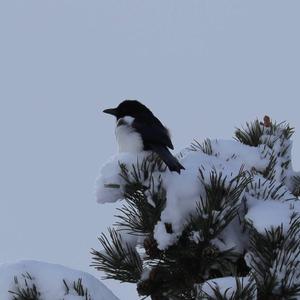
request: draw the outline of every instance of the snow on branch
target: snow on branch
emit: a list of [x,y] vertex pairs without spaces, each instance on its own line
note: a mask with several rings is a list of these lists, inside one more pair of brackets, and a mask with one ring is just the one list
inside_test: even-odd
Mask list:
[[300,265],[299,223],[300,203],[299,199],[300,174],[292,170],[291,149],[292,145],[291,138],[294,131],[287,123],[273,123],[267,115],[261,123],[257,120],[235,131],[235,140],[217,140],[207,139],[202,143],[195,140],[190,147],[183,150],[178,157],[185,169],[179,174],[168,170],[155,154],[145,151],[137,154],[121,153],[115,156],[104,165],[97,180],[96,196],[99,203],[121,201],[121,207],[117,210],[115,229],[110,229],[110,237],[103,235],[99,240],[104,250],[93,251],[96,268],[105,272],[107,277],[136,283],[140,296],[150,296],[154,299],[198,299],[197,292],[200,286],[210,299],[276,299],[295,299],[290,297],[300,297]]

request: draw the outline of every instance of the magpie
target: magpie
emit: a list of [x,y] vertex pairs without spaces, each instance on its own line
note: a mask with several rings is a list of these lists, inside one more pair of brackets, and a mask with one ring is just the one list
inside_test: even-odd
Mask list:
[[117,121],[115,130],[117,142],[118,142],[120,152],[130,152],[153,151],[161,158],[168,167],[170,171],[175,171],[179,173],[184,168],[168,149],[174,149],[168,129],[164,127],[158,118],[143,104],[136,100],[125,100],[119,104],[116,108],[105,109],[103,112],[115,116]]

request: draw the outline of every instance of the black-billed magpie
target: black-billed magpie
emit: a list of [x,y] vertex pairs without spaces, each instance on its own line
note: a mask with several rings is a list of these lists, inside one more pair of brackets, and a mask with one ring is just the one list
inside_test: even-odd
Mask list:
[[152,151],[158,154],[159,156],[165,163],[171,171],[175,171],[179,173],[184,168],[174,156],[170,152],[167,148],[174,149],[171,141],[169,132],[147,107],[138,101],[134,100],[125,100],[119,104],[116,108],[106,109],[102,112],[113,115],[117,118],[116,136],[120,152],[131,152]]

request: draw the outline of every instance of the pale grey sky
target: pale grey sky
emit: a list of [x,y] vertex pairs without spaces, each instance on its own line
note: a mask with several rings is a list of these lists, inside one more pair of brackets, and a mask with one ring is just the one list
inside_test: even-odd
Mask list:
[[[287,120],[297,128],[294,138],[294,168],[300,170],[300,122],[299,117],[300,81],[300,1],[254,0],[248,1],[230,0],[164,0],[0,0],[0,130],[1,138],[0,173],[0,241],[0,263],[28,258],[58,263],[90,272],[99,277],[99,273],[90,268],[90,247],[98,247],[97,236],[111,224],[115,205],[97,205],[93,196],[94,180],[101,164],[116,151],[113,119],[101,113],[103,109],[116,105],[125,98],[142,100],[170,128],[175,146],[178,151],[196,138],[200,141],[207,137],[216,138],[231,138],[235,127],[267,114],[278,121]],[[136,299],[135,288],[108,281],[104,282],[122,299]]]

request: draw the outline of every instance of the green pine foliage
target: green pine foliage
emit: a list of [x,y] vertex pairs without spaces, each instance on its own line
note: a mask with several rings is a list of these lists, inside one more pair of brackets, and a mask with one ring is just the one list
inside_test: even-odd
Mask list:
[[256,147],[257,146],[262,143],[261,142],[261,138],[264,132],[264,128],[262,124],[257,120],[253,121],[255,122],[250,123],[246,123],[246,128],[242,128],[242,129],[237,128],[235,132],[235,138],[242,143],[247,145]]
[[[165,191],[162,186],[162,179],[154,180],[152,173],[157,162],[156,157],[152,164],[150,159],[148,158],[143,161],[141,165],[134,166],[132,172],[129,172],[125,166],[121,164],[121,172],[120,176],[125,180],[126,184],[124,193],[125,199],[124,204],[121,209],[118,209],[119,213],[116,217],[120,220],[115,224],[122,229],[128,231],[132,234],[139,235],[152,234],[154,227],[159,220],[161,211],[165,206],[166,198]],[[151,198],[151,202],[147,201]]]
[[88,289],[84,287],[81,277],[76,281],[74,281],[71,285],[71,286],[65,281],[67,280],[63,280],[63,283],[65,287],[65,294],[68,295],[75,292],[78,296],[82,297],[82,300],[93,300],[90,295]]
[[[195,283],[219,276],[227,276],[232,275],[241,256],[232,249],[221,251],[209,242],[214,238],[237,216],[240,196],[251,180],[247,174],[242,172],[228,184],[226,177],[213,170],[210,175],[210,183],[204,183],[203,170],[199,170],[199,184],[205,185],[206,197],[199,200],[198,207],[194,214],[192,215],[177,244],[163,251],[159,249],[153,235],[153,230],[165,205],[166,197],[161,180],[155,181],[150,172],[155,169],[155,161],[142,163],[142,165],[147,164],[148,168],[137,170],[136,166],[130,175],[124,166],[121,167],[121,176],[126,179],[125,203],[119,211],[117,223],[119,230],[109,229],[110,240],[106,235],[102,234],[99,240],[104,250],[100,251],[92,250],[93,260],[92,265],[97,269],[105,272],[105,277],[125,282],[136,283],[139,294],[144,296],[151,295],[153,299],[163,299],[160,297],[172,297],[172,299],[196,299],[191,294]],[[127,244],[122,242],[121,232],[122,228],[128,230],[131,234],[144,236],[144,266],[141,257],[136,249]],[[149,275],[147,279],[141,280],[143,269],[146,264],[149,269]],[[202,231],[202,236],[195,240],[191,239],[191,233]],[[171,233],[172,229],[171,224],[165,224],[167,231]],[[245,266],[239,269],[242,274],[249,269]],[[148,201],[149,196],[152,201]]]
[[189,149],[192,151],[201,151],[206,154],[211,155],[212,155],[213,151],[212,150],[211,140],[206,138],[202,144],[200,143],[196,140],[192,143]]
[[252,300],[256,298],[257,290],[255,282],[253,277],[247,284],[244,284],[243,280],[237,277],[235,279],[236,283],[236,287],[234,291],[232,291],[232,288],[227,288],[224,292],[220,290],[220,287],[216,284],[209,284],[210,287],[212,291],[213,295],[210,294],[212,293],[203,292],[201,289],[198,295],[198,300],[202,299],[205,300]]
[[[14,284],[13,282],[14,288],[7,292],[12,296],[11,300],[44,300],[39,289],[35,282],[35,278],[31,277],[33,276],[27,272],[21,275],[20,278],[16,276],[14,278]],[[81,300],[93,300],[89,293],[88,289],[84,287],[81,277],[77,280],[69,284],[65,281],[67,280],[63,280],[63,284],[65,288],[65,295],[77,295],[83,299]],[[57,298],[52,300],[58,300]]]
[[297,197],[299,197],[300,195],[300,176],[298,175],[296,175],[292,177],[292,182],[293,186],[292,189],[292,193]]
[[21,282],[20,284],[20,280],[16,275],[14,278],[14,283],[15,287],[14,290],[10,290],[9,292],[12,296],[12,300],[42,300],[40,294],[40,293],[37,287],[33,281],[33,277],[28,273],[26,273],[21,275],[22,284]]
[[[290,127],[286,122],[278,123],[272,123],[268,116],[264,116],[264,122],[260,122],[259,120],[254,120],[256,121],[250,123],[246,123],[246,128],[237,128],[235,132],[235,139],[242,143],[247,145],[256,147],[262,144],[266,144],[270,147],[273,147],[275,142],[279,139],[283,139],[288,140],[290,139],[294,132],[294,128]],[[271,137],[273,136],[277,135],[276,140]]]
[[264,234],[257,232],[253,227],[251,231],[249,259],[249,264],[253,270],[253,275],[256,281],[258,287],[259,299],[297,299],[300,295],[300,273],[299,266],[300,262],[299,258],[300,250],[300,241],[299,237],[300,231],[300,216],[293,215],[290,221],[290,226],[286,234],[284,231],[283,226],[266,230]]
[[131,247],[128,243],[123,243],[122,238],[118,232],[113,229],[109,229],[110,241],[105,234],[102,234],[99,240],[103,247],[104,247],[104,251],[97,251],[94,249],[92,250],[93,260],[92,267],[93,265],[96,269],[104,271],[107,279],[114,279],[118,280],[122,282],[127,282],[136,283],[140,279],[142,271],[142,262],[140,257],[135,248]]

